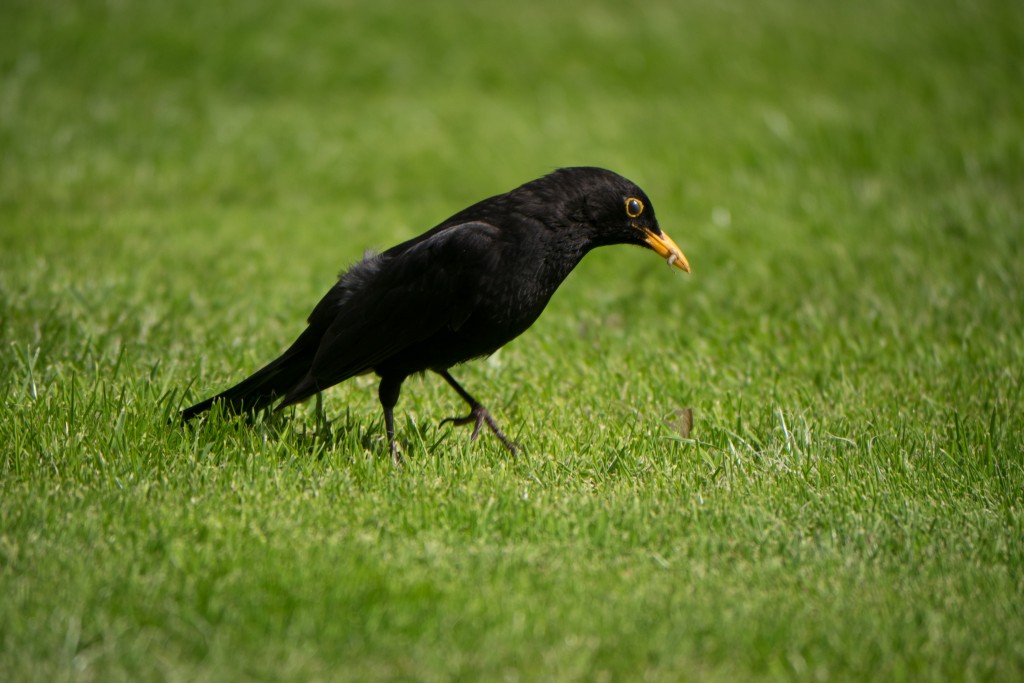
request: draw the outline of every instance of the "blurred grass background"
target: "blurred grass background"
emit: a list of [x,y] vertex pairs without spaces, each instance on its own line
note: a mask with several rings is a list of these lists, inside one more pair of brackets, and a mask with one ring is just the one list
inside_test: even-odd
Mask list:
[[[4,0],[0,8],[0,423],[0,678],[7,680],[737,680],[1017,680],[1024,669],[1022,458],[1024,95],[1024,11],[1017,2],[585,2],[80,2]],[[488,360],[455,372],[528,450],[513,462],[495,442],[433,426],[463,406],[434,378],[409,382],[397,410],[408,466],[395,472],[385,457],[373,381],[357,379],[324,396],[336,436],[323,439],[305,406],[279,425],[214,422],[193,433],[165,426],[172,411],[241,377],[287,346],[337,271],[363,254],[417,234],[465,206],[564,165],[605,165],[642,185],[695,271],[680,279],[642,250],[603,249],[588,257],[530,332]],[[693,438],[683,440],[672,424],[679,409],[694,409]]]

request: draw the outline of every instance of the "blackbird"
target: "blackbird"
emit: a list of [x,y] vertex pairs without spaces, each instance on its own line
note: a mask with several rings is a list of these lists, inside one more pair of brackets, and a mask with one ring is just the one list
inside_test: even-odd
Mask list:
[[276,405],[276,410],[295,404],[351,377],[373,371],[380,377],[379,394],[391,456],[397,460],[393,411],[405,378],[429,369],[442,377],[470,407],[468,416],[441,421],[473,425],[473,440],[484,423],[513,454],[516,448],[483,405],[458,384],[448,370],[456,364],[490,354],[523,333],[537,319],[559,285],[590,250],[603,245],[630,244],[650,248],[671,265],[689,273],[689,264],[676,243],[660,229],[650,199],[636,184],[608,170],[591,167],[565,168],[470,206],[421,235],[378,254],[370,253],[343,273],[310,314],[307,327],[285,352],[246,380],[181,412],[186,421],[221,402],[232,412],[253,412]]

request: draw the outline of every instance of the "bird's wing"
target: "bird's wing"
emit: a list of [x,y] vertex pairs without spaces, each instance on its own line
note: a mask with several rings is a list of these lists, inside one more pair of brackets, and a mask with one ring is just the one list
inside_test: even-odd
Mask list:
[[502,250],[501,232],[494,226],[479,222],[469,222],[451,226],[405,248],[401,245],[381,255],[370,257],[352,268],[340,279],[338,284],[311,315],[310,326],[330,320],[316,354],[310,373],[318,386],[325,387],[370,369],[405,348],[429,337],[444,328],[458,329],[469,317],[481,301],[487,282],[497,270]]

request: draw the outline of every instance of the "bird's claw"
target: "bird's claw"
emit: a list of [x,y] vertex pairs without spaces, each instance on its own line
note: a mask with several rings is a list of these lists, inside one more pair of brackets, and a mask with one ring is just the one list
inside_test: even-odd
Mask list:
[[476,409],[473,409],[469,414],[463,417],[449,417],[442,420],[438,426],[441,427],[449,423],[455,426],[463,426],[469,424],[474,424],[474,428],[469,439],[474,440],[478,437],[481,426],[485,420],[484,414]]
[[473,424],[474,427],[469,440],[475,440],[479,434],[481,425],[486,423],[489,428],[502,442],[509,451],[514,455],[518,452],[519,448],[503,433],[490,413],[480,403],[471,407],[469,414],[463,417],[451,417],[443,419],[437,426],[441,427],[448,423],[458,426]]

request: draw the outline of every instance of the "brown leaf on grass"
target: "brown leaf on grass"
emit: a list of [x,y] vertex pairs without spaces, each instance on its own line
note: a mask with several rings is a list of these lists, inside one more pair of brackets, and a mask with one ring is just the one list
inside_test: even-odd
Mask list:
[[687,407],[685,408],[677,408],[673,410],[674,417],[666,421],[670,427],[675,431],[684,439],[689,439],[693,426],[693,412],[692,408]]

